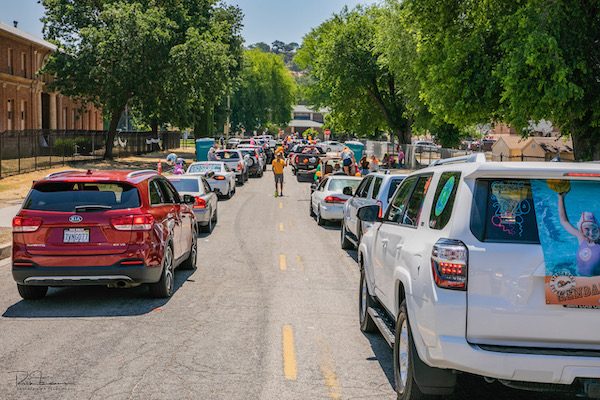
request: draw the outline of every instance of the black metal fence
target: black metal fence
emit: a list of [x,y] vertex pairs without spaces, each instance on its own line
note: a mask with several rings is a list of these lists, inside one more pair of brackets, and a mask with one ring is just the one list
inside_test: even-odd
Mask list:
[[[38,130],[25,130],[23,131],[6,131],[0,133],[0,178],[52,167],[78,161],[89,161],[103,159],[108,131]],[[160,132],[157,139],[151,132],[117,132],[113,144],[113,156],[117,158],[150,153],[154,151],[175,149],[180,146],[180,132]]]

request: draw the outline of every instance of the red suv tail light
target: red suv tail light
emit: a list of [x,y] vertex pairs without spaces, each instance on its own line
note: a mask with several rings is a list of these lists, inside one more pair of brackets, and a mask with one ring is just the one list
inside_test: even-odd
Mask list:
[[238,162],[237,169],[239,171],[241,171],[243,168],[243,166],[241,162],[239,164]]
[[202,209],[206,208],[206,202],[203,198],[199,197],[195,197],[195,202],[193,208],[198,209]]
[[40,227],[42,223],[42,219],[35,217],[27,217],[15,216],[12,222],[13,232],[19,233],[28,232],[33,232],[37,231]]
[[295,161],[293,162],[298,163],[299,159],[299,156],[295,156]]
[[328,196],[323,200],[327,203],[344,203],[348,200],[340,198],[336,196]]
[[440,239],[433,247],[431,260],[433,275],[436,285],[441,288],[466,291],[467,287],[468,257],[468,248],[461,242],[456,240],[444,239]]
[[111,219],[111,224],[114,229],[121,231],[146,231],[151,230],[154,222],[154,217],[148,213],[143,215],[132,215],[119,217],[115,217]]

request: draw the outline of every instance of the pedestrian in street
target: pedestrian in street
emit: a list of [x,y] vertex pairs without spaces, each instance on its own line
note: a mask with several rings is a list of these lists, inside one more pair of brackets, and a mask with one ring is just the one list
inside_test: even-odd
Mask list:
[[274,172],[275,186],[275,197],[283,196],[284,170],[286,166],[286,161],[283,156],[283,153],[279,152],[276,157],[272,164],[273,174]]
[[377,172],[379,169],[379,161],[375,155],[373,154],[371,157],[369,164],[369,173]]
[[404,168],[404,164],[405,154],[402,147],[400,145],[399,147],[398,156],[398,160],[399,168]]
[[361,175],[366,176],[369,172],[369,161],[367,160],[367,156],[366,154],[361,158],[360,163]]
[[343,150],[341,154],[343,165],[343,169],[346,174],[350,176],[351,174],[350,167],[352,166],[353,162],[354,155],[352,151],[346,145]]

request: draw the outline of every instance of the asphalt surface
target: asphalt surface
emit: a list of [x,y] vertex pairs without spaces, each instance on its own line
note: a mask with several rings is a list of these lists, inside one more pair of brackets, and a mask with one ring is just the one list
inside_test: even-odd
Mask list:
[[[274,199],[272,174],[268,172],[262,180],[253,179],[243,187],[239,187],[233,200],[219,202],[219,221],[212,234],[202,235],[199,240],[198,269],[194,272],[176,271],[177,290],[170,300],[148,299],[146,289],[71,288],[51,289],[44,300],[32,302],[21,301],[12,278],[8,261],[0,264],[0,399],[368,399],[394,399],[391,351],[380,335],[363,335],[358,328],[358,272],[354,252],[344,252],[339,245],[339,226],[318,227],[309,216],[309,185],[297,183],[291,174],[286,175],[285,197]],[[487,385],[478,379],[460,377],[469,384],[451,399],[543,399],[541,395],[514,391],[499,385]]]

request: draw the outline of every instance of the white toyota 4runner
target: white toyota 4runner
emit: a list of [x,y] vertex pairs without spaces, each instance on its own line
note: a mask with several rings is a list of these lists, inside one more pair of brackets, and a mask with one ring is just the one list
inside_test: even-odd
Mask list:
[[438,161],[435,165],[412,174],[398,187],[382,219],[377,205],[365,206],[358,211],[360,220],[374,224],[364,233],[358,252],[358,260],[361,271],[359,314],[361,329],[365,332],[380,331],[393,349],[394,373],[398,398],[414,400],[450,394],[457,385],[457,375],[464,372],[484,377],[487,382],[497,381],[515,388],[572,392],[583,397],[600,399],[600,226],[594,214],[600,216],[600,165],[580,163],[487,163],[481,154],[467,157]]

